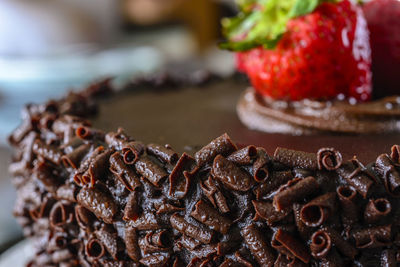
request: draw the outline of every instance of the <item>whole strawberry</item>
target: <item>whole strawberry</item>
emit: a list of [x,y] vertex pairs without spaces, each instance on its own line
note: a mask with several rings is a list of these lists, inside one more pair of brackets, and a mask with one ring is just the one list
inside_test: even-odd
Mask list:
[[396,0],[374,0],[365,4],[363,8],[370,32],[370,40],[372,52],[372,61],[373,81],[375,90],[374,94],[381,96],[396,94],[400,94],[400,1]]
[[254,88],[261,94],[277,99],[289,100],[314,99],[331,99],[341,95],[361,101],[368,101],[371,96],[371,76],[370,67],[371,61],[368,32],[366,22],[360,9],[348,0],[339,1],[287,0],[241,0],[241,13],[237,18],[224,20],[223,24],[228,41],[221,47],[237,51],[237,65],[239,70],[247,73]]

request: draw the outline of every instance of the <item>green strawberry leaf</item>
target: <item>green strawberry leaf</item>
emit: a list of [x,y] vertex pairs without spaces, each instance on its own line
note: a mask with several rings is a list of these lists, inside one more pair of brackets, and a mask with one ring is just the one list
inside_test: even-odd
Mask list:
[[268,49],[273,49],[285,32],[287,23],[290,19],[305,15],[313,12],[322,2],[336,2],[341,0],[237,0],[240,10],[239,14],[235,17],[231,18],[224,18],[222,21],[223,32],[227,40],[219,45],[223,49],[238,51],[243,51],[251,49],[255,47],[262,46]]

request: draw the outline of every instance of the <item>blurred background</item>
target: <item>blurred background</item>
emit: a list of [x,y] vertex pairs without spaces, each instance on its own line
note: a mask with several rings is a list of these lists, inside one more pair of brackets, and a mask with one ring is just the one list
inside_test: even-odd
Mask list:
[[14,199],[14,193],[7,170],[11,155],[6,140],[7,135],[18,125],[22,106],[28,102],[41,102],[49,98],[62,96],[68,90],[76,89],[102,77],[115,77],[116,84],[122,84],[136,76],[166,69],[170,66],[182,65],[188,70],[206,68],[222,75],[229,75],[233,70],[233,60],[230,53],[218,50],[216,44],[220,37],[220,18],[236,13],[231,0],[84,0],[0,0],[0,192],[0,202],[3,207],[0,211],[0,253],[21,238],[20,230],[11,215]]

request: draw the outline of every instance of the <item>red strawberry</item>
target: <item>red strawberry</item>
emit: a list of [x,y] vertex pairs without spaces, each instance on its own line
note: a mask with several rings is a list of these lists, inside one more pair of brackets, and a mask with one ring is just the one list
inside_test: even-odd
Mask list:
[[382,96],[396,94],[400,94],[400,1],[396,0],[374,0],[364,5],[363,10],[368,23],[368,27],[370,31],[370,40],[372,52],[372,62],[373,80],[376,96]]
[[275,99],[298,100],[307,98],[314,99],[332,99],[341,94],[347,97],[351,97],[361,101],[366,101],[370,99],[371,93],[370,51],[367,26],[361,10],[349,1],[345,0],[337,3],[323,1],[310,13],[292,18],[286,23],[286,29],[274,48],[259,46],[237,54],[237,65],[239,70],[247,73],[254,88],[260,93]]

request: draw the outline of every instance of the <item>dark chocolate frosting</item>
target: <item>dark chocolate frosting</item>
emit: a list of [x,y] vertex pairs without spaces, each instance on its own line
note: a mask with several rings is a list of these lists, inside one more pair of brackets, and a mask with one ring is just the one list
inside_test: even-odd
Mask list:
[[283,132],[299,134],[309,134],[323,131],[327,132],[367,134],[370,133],[391,133],[400,131],[400,96],[392,96],[369,102],[351,104],[348,100],[317,101],[307,100],[292,102],[278,101],[263,97],[255,92],[254,88],[248,88],[241,96],[237,108],[238,114],[242,122],[250,128],[268,132]]

